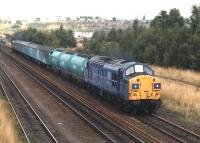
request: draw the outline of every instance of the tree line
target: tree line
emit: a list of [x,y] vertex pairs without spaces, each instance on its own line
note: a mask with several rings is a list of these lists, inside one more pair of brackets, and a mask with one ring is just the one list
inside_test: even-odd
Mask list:
[[113,57],[122,58],[143,62],[163,66],[174,66],[180,68],[188,68],[198,70],[200,70],[200,6],[193,6],[192,11],[192,15],[187,19],[180,15],[179,9],[171,9],[168,14],[166,11],[162,11],[151,21],[149,26],[141,23],[139,20],[135,20],[132,25],[128,28],[124,30],[120,29],[112,29],[108,32],[100,31],[95,32],[91,40],[84,40],[85,52],[95,54],[113,56]]
[[61,48],[74,47],[76,46],[76,41],[74,37],[73,31],[71,30],[67,30],[63,29],[63,28],[62,24],[59,29],[55,30],[47,31],[38,30],[34,28],[30,28],[23,30],[18,31],[13,34],[12,36],[12,40],[16,40],[14,39],[20,40],[29,41],[43,45],[45,45],[54,47],[58,48],[63,47]]

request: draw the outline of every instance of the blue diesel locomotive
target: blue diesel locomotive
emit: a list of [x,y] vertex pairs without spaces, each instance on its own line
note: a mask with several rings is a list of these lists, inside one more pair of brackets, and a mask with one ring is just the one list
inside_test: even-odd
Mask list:
[[155,109],[161,104],[160,94],[161,84],[160,80],[156,77],[154,71],[146,64],[141,63],[137,62],[132,62],[121,59],[116,59],[108,57],[100,56],[89,57],[76,53],[68,52],[64,50],[52,48],[35,44],[30,42],[20,41],[13,41],[13,49],[31,58],[38,63],[41,63],[46,66],[50,69],[55,71],[59,71],[62,75],[71,77],[82,83],[84,83],[89,89],[103,97],[114,102],[120,102],[120,106],[123,106],[126,111],[136,112],[139,111],[151,113]]

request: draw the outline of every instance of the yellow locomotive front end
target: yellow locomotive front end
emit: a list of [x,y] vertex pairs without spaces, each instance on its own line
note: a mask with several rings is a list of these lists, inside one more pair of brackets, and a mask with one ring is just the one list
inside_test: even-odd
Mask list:
[[125,74],[126,77],[128,77],[128,99],[131,104],[132,102],[132,105],[137,107],[137,109],[142,110],[144,110],[148,112],[152,112],[155,108],[159,107],[159,106],[162,102],[160,98],[161,82],[159,81],[161,80],[156,77],[154,72],[148,65],[144,65],[140,64],[137,63],[137,64],[129,66],[126,71]]
[[148,75],[140,75],[135,77],[134,77],[129,80],[129,100],[158,100],[160,99],[160,95],[161,83],[159,79],[155,77]]
[[144,112],[150,113],[160,106],[161,102],[162,104],[160,97],[161,83],[159,79],[153,76],[147,75],[141,75],[134,77],[129,80],[129,101],[137,104],[138,110]]

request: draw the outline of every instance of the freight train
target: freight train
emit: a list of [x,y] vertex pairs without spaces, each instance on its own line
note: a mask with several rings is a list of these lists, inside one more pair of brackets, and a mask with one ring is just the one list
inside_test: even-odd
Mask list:
[[161,83],[159,79],[156,77],[154,72],[149,65],[143,63],[127,61],[122,59],[116,59],[108,57],[102,56],[95,56],[91,57],[77,53],[71,52],[61,49],[57,49],[49,47],[36,44],[30,42],[15,40],[17,41],[13,41],[13,50],[24,55],[29,58],[53,71],[58,72],[63,76],[75,80],[77,84],[85,85],[85,87],[94,93],[99,95],[110,101],[117,103],[117,106],[122,106],[125,111],[134,112],[145,112],[150,113],[156,109],[162,102],[160,98]]

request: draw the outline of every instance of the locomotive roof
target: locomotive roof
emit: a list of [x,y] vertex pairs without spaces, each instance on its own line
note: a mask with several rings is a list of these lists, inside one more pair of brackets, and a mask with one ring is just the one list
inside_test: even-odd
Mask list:
[[137,62],[130,62],[130,61],[122,59],[115,59],[110,57],[102,56],[95,56],[91,58],[90,61],[90,62],[95,63],[101,65],[106,65],[104,64],[109,65],[111,65],[115,67],[119,67],[117,66],[123,67],[121,66],[126,65],[129,64],[127,65],[131,64],[129,63],[134,64]]
[[17,40],[15,41],[14,42],[14,43],[18,43],[24,45],[34,48],[39,49],[44,51],[48,51],[54,48],[46,46],[45,45],[41,45],[30,42],[26,41]]
[[129,61],[127,61],[123,59],[115,59],[110,57],[102,56],[95,56],[91,58],[90,61],[90,62],[102,65],[106,64],[110,64],[114,66],[121,65],[128,62]]
[[121,68],[122,69],[127,69],[128,67],[132,65],[139,64],[146,65],[146,64],[138,62],[132,62],[127,60],[121,59],[116,59],[104,56],[95,56],[91,58],[90,61],[91,63],[95,63],[96,64],[101,65],[108,69],[117,70]]

